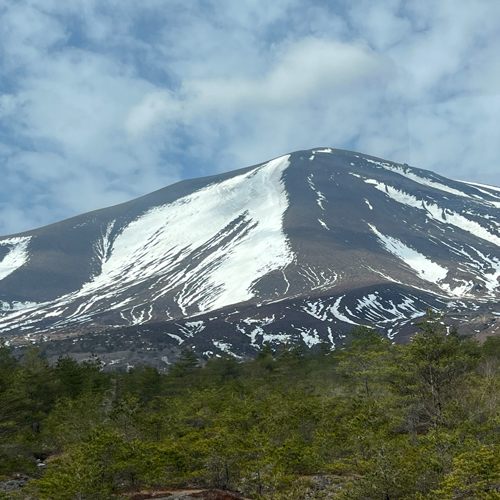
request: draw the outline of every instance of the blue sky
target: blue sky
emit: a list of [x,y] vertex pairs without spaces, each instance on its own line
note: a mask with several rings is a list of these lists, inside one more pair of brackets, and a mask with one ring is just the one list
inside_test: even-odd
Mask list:
[[489,0],[336,0],[249,0],[241,2],[226,0],[70,0],[0,0],[0,234],[12,234],[137,197],[182,179],[217,173],[254,164],[295,150],[323,146],[350,149],[436,171],[445,176],[500,186],[500,2]]

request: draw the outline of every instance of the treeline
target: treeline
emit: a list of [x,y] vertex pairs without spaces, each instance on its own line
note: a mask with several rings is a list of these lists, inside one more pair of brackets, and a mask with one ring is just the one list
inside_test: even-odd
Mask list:
[[[444,326],[442,316],[431,312],[419,325],[411,342],[405,346],[395,345],[367,327],[355,327],[342,350],[330,351],[326,345],[311,353],[300,347],[283,346],[275,350],[266,344],[256,359],[241,364],[231,358],[212,359],[201,368],[195,355],[188,350],[166,375],[146,366],[123,372],[104,372],[98,359],[80,363],[62,356],[52,367],[35,347],[28,350],[21,360],[16,360],[5,345],[0,346],[0,479],[22,472],[34,478],[24,490],[6,494],[2,498],[58,500],[123,498],[124,493],[145,488],[194,486],[236,490],[251,498],[302,499],[308,488],[307,476],[326,475],[338,486],[335,499],[500,499],[500,337],[489,337],[483,345]],[[325,498],[326,492],[309,492],[309,498]]]

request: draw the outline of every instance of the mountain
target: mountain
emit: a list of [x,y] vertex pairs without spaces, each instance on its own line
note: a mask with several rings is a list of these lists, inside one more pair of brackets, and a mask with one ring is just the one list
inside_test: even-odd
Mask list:
[[123,364],[145,360],[167,363],[188,345],[208,357],[224,352],[239,356],[251,355],[265,342],[303,341],[309,348],[323,341],[337,347],[354,324],[372,325],[391,338],[403,340],[414,331],[412,323],[430,307],[444,310],[463,332],[485,335],[496,332],[496,318],[500,313],[500,188],[451,180],[424,170],[349,151],[320,148],[292,153],[259,165],[209,177],[183,181],[132,201],[82,215],[35,230],[0,238],[0,334],[14,345],[43,342],[47,350],[73,352],[91,344],[89,350],[104,353],[108,363]]

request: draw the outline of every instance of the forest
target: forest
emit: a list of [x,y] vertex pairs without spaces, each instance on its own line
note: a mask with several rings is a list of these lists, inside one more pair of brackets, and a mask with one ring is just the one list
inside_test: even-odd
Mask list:
[[[55,365],[50,365],[39,348],[31,347],[18,359],[4,342],[0,344],[0,482],[20,475],[31,478],[23,489],[0,493],[0,499],[93,500],[131,498],[131,493],[146,489],[203,487],[237,492],[246,498],[268,500],[336,498],[344,500],[438,499],[500,499],[500,337],[488,337],[483,345],[448,326],[442,313],[428,310],[426,318],[415,324],[415,333],[408,345],[396,345],[368,327],[354,327],[342,348],[334,350],[322,343],[314,352],[299,346],[265,344],[256,359],[240,362],[231,357],[210,359],[202,367],[196,355],[187,348],[166,374],[147,366],[121,371],[105,371],[98,358],[79,363],[68,357],[60,357]],[[312,488],[312,477],[328,477],[328,486],[320,490]]]

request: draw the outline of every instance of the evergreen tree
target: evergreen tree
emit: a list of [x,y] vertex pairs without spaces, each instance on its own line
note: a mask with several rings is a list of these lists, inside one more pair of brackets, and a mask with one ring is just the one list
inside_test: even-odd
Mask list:
[[415,325],[420,329],[405,350],[405,355],[399,372],[400,390],[405,394],[411,394],[421,404],[432,424],[444,424],[444,408],[453,395],[464,381],[464,376],[476,366],[480,357],[480,351],[476,341],[456,335],[448,335],[446,326],[444,322],[444,314],[438,314],[428,308],[426,317]]

